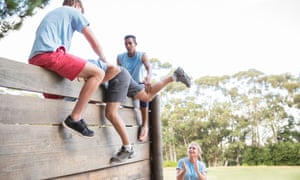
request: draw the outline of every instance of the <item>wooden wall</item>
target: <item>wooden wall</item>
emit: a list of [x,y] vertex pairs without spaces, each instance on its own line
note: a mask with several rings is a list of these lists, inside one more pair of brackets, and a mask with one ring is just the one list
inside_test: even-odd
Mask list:
[[[89,126],[95,133],[94,138],[83,138],[72,134],[61,125],[62,122],[71,111],[74,106],[74,102],[61,100],[45,99],[41,97],[39,93],[43,92],[71,97],[77,97],[82,86],[82,82],[72,81],[62,78],[55,74],[39,67],[23,63],[12,61],[4,58],[0,58],[0,86],[5,88],[0,89],[0,179],[87,179],[153,179],[154,176],[161,180],[161,164],[154,164],[151,155],[154,149],[156,153],[160,151],[160,146],[153,146],[150,140],[143,143],[137,141],[137,132],[139,121],[137,120],[135,111],[132,106],[132,100],[128,99],[127,103],[119,110],[126,124],[128,133],[137,153],[136,157],[123,163],[113,164],[110,163],[110,158],[118,151],[122,144],[119,136],[116,132],[114,128],[104,116],[105,103],[103,103],[103,91],[100,87],[91,99],[97,103],[89,103],[83,116]],[[14,95],[6,88],[36,92],[24,95],[17,93]],[[160,171],[158,176],[153,175],[152,167],[156,167],[156,171]]]

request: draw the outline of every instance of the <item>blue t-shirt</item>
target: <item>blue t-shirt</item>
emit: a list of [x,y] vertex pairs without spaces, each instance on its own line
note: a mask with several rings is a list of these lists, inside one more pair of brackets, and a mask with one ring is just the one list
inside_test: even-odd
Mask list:
[[[186,169],[186,173],[184,177],[184,180],[198,180],[198,177],[196,171],[194,169],[194,165],[190,162],[188,158],[183,158],[178,161],[178,164],[176,169],[178,169],[182,170],[183,168],[183,161],[185,162],[187,170]],[[200,173],[206,172],[206,168],[205,164],[201,161],[197,160],[198,166]]]
[[44,17],[36,31],[36,35],[32,49],[29,58],[30,59],[36,55],[46,52],[51,52],[55,51],[58,47],[62,46],[69,50],[71,43],[72,38],[75,31],[81,32],[84,27],[89,25],[88,21],[78,9],[68,6],[63,6],[58,8],[57,8],[50,12]]
[[127,52],[125,53],[119,54],[117,57],[121,66],[127,69],[128,71],[131,75],[134,80],[139,83],[143,80],[141,76],[142,76],[142,68],[143,66],[142,57],[144,53],[145,52],[136,52],[134,57],[129,57]]

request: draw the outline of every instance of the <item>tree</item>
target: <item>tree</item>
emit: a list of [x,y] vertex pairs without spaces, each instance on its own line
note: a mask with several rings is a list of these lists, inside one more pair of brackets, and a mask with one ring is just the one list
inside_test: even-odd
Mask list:
[[[180,84],[176,83],[170,85],[161,92],[162,121],[164,142],[163,150],[165,160],[175,161],[180,158],[186,156],[186,146],[192,141],[199,142],[202,148],[204,160],[209,167],[219,165],[266,164],[264,165],[277,164],[274,160],[274,153],[281,153],[277,150],[269,147],[282,143],[298,143],[300,138],[299,128],[300,98],[300,84],[298,79],[289,74],[271,75],[267,75],[254,69],[246,71],[242,71],[230,76],[209,76],[199,77],[193,80],[194,85],[193,88],[187,89]],[[167,63],[163,64],[157,59],[152,59],[153,66],[155,70],[161,71],[173,69],[171,64]],[[300,162],[289,161],[297,155],[296,150],[291,148],[291,158],[285,155],[288,160],[284,160],[281,164],[296,164]]]
[[27,16],[33,16],[36,12],[37,9],[41,9],[48,5],[50,0],[0,0],[0,39],[4,38],[8,33],[8,32],[12,30],[16,30],[20,29],[24,20]]

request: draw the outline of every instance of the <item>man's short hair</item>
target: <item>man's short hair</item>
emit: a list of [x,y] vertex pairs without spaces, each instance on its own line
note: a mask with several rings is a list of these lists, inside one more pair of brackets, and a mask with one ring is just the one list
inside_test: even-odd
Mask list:
[[132,38],[135,43],[137,44],[136,39],[137,38],[133,35],[126,35],[124,38],[124,40],[131,38]]

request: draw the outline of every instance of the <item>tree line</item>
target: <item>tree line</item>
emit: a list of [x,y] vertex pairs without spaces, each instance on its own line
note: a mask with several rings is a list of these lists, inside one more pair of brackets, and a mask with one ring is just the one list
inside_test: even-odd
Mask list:
[[[162,110],[161,114],[163,135],[163,155],[165,161],[172,161],[176,162],[178,159],[187,155],[187,145],[192,141],[196,141],[201,145],[203,152],[203,157],[208,166],[239,165],[300,165],[300,147],[299,143],[300,137],[300,110],[300,85],[299,78],[288,73],[276,75],[267,75],[255,69],[250,69],[247,71],[242,71],[230,76],[229,75],[219,76],[209,76],[193,78],[193,88],[187,90],[183,85],[175,83],[169,86],[160,94]],[[172,65],[168,63],[163,64],[157,59],[151,59],[152,65],[156,71],[172,69]]]

